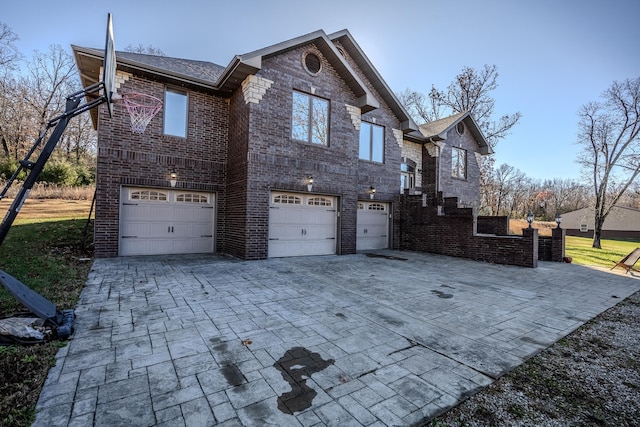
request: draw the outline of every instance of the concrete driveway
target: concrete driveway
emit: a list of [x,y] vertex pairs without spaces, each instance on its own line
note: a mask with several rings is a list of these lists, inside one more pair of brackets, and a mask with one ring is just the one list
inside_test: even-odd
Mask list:
[[35,425],[168,426],[248,425],[307,426],[397,426],[419,423],[452,406],[640,288],[638,277],[585,268],[575,265],[543,262],[535,269],[486,264],[463,259],[400,251],[379,251],[371,254],[273,259],[247,262],[220,256],[139,257],[96,260],[76,310],[76,332],[67,346],[59,350],[56,366],[51,369],[39,401]]

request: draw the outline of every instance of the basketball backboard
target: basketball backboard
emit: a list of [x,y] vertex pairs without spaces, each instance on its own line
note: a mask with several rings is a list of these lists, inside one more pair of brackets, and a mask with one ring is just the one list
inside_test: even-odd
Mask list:
[[113,33],[112,15],[109,12],[108,16],[103,67],[103,74],[102,79],[104,87],[104,96],[105,96],[109,115],[111,118],[113,110],[113,97],[116,93],[116,89],[115,85],[116,81],[116,58]]

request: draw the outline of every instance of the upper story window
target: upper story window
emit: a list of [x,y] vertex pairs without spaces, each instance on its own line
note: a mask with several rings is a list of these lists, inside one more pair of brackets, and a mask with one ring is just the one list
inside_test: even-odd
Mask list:
[[188,97],[186,92],[174,89],[167,88],[165,92],[164,115],[164,134],[186,138],[187,134],[187,115]]
[[461,148],[456,147],[452,147],[452,177],[463,179],[467,179],[467,151]]
[[329,101],[321,98],[300,92],[294,91],[293,96],[292,129],[292,139],[322,145],[328,146],[329,140]]
[[368,161],[382,163],[384,162],[384,128],[381,126],[366,122],[361,122],[360,133],[359,154],[359,158]]

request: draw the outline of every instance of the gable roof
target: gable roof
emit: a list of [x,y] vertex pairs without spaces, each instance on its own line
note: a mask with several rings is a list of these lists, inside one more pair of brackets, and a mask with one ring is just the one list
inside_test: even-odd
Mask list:
[[343,29],[328,36],[333,42],[339,42],[344,49],[355,62],[368,80],[401,122],[401,130],[405,133],[409,133],[418,129],[418,127],[402,104],[381,76],[347,29]]
[[443,141],[447,139],[447,135],[450,130],[456,127],[458,123],[463,122],[469,130],[480,148],[480,154],[494,154],[482,132],[469,112],[461,112],[448,117],[423,124],[419,126],[420,131],[425,138],[431,141]]
[[[379,94],[400,120],[403,133],[419,129],[404,108],[356,43],[348,31],[344,30],[329,36],[322,29],[314,32],[288,40],[242,55],[236,55],[225,68],[210,62],[116,51],[117,65],[118,69],[129,72],[134,71],[153,78],[161,77],[170,82],[214,93],[220,96],[228,96],[238,89],[247,76],[257,73],[261,69],[263,59],[312,43],[325,57],[358,98],[357,105],[363,113],[379,108],[380,103],[338,50],[333,41],[339,40],[364,73]],[[83,86],[87,87],[100,81],[101,77],[100,70],[104,54],[102,50],[72,45]],[[92,110],[94,121],[98,114]]]

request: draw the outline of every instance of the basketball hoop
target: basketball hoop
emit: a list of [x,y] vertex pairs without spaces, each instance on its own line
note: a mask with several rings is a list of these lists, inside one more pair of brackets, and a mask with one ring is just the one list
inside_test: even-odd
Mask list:
[[150,95],[139,93],[126,93],[122,95],[122,99],[130,116],[131,126],[132,133],[142,134],[153,117],[162,109],[163,103],[160,99]]

